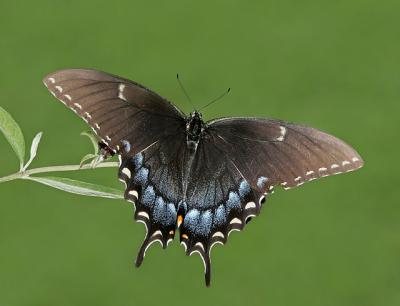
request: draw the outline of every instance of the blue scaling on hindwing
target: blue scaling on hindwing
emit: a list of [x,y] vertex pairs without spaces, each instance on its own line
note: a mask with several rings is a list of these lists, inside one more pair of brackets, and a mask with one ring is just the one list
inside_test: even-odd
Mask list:
[[197,235],[206,236],[210,233],[212,222],[212,214],[210,210],[205,211],[201,213],[200,212],[199,210],[195,209],[191,209],[186,215],[184,219],[184,225],[191,231],[195,234]]
[[174,204],[172,203],[168,203],[167,206],[166,213],[168,222],[170,222],[167,224],[175,224],[176,222],[177,216],[177,212]]
[[153,186],[150,185],[146,187],[146,188],[142,194],[141,203],[142,201],[143,205],[150,207],[152,206],[155,200],[155,192]]
[[143,163],[143,154],[141,153],[139,153],[135,155],[133,159],[134,165],[135,165],[135,169],[140,169],[138,168],[142,167]]
[[162,198],[163,197],[157,197],[154,208],[153,213],[154,219],[155,221],[160,223],[165,226],[167,226],[175,223],[176,219],[176,211],[174,205],[171,203],[167,204]]
[[242,180],[239,186],[239,194],[241,198],[243,198],[249,193],[250,193],[251,188],[250,187],[250,186],[246,180]]
[[268,180],[266,177],[262,176],[260,176],[257,180],[257,187],[261,189],[265,189],[264,188],[266,184],[266,183]]
[[142,187],[146,185],[147,183],[149,172],[148,168],[142,167],[136,173],[134,177],[134,182],[141,185]]
[[227,216],[225,208],[223,205],[220,205],[216,210],[214,216],[214,223],[217,227],[218,226],[225,224]]
[[241,201],[239,195],[235,192],[231,191],[229,194],[228,200],[226,201],[226,205],[227,215],[233,209],[240,209],[241,207]]
[[185,227],[186,225],[188,229],[194,232],[196,231],[197,224],[198,222],[198,218],[200,215],[200,214],[199,210],[195,209],[192,209],[188,211],[188,212],[185,216],[184,221]]
[[204,236],[208,235],[210,231],[212,223],[212,214],[210,210],[206,210],[208,211],[205,211],[201,214],[199,222],[197,232],[198,230],[198,233]]

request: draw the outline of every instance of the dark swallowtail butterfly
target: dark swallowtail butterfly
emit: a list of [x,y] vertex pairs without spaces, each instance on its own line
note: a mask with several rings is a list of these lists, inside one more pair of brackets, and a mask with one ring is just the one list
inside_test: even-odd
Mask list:
[[137,256],[136,265],[140,267],[148,247],[158,241],[165,249],[179,229],[179,238],[188,255],[198,252],[204,262],[206,285],[211,283],[210,251],[216,243],[225,244],[231,231],[240,231],[251,218],[259,214],[263,204],[275,186],[282,186],[285,190],[322,177],[351,171],[362,167],[363,161],[359,154],[347,144],[333,136],[312,128],[283,121],[259,118],[222,118],[204,122],[200,113],[195,111],[187,116],[167,100],[141,85],[126,79],[95,70],[81,69],[67,69],[50,74],[44,78],[44,83],[52,94],[81,117],[98,136],[100,145],[113,154],[117,154],[120,160],[119,179],[126,184],[124,198],[135,205],[135,220],[145,224],[147,233]]

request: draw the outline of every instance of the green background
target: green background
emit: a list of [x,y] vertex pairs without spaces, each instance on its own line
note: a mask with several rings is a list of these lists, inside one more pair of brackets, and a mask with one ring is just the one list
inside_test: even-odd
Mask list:
[[[45,133],[33,167],[77,163],[83,155],[91,151],[91,144],[78,134],[88,127],[48,93],[40,81],[45,74],[61,68],[86,67],[96,68],[136,80],[171,100],[187,112],[191,110],[177,84],[175,74],[179,72],[196,105],[201,106],[231,86],[232,91],[226,98],[204,111],[205,118],[233,115],[256,115],[303,123],[328,131],[353,145],[365,159],[365,167],[359,171],[320,180],[286,192],[280,190],[272,196],[260,215],[241,233],[234,233],[227,245],[213,249],[213,277],[211,289],[204,286],[203,266],[198,256],[187,257],[176,240],[165,252],[158,244],[150,249],[141,269],[134,268],[133,262],[145,232],[143,225],[134,222],[132,209],[128,202],[72,195],[28,181],[14,181],[0,184],[0,306],[29,305],[245,305],[400,305],[399,155],[399,103],[400,5],[398,1],[347,0],[337,1],[132,1],[0,1],[0,104],[20,123],[28,143],[39,130]],[[121,188],[113,168],[67,173],[69,177]],[[7,142],[0,136],[0,176],[16,172],[18,162]]]

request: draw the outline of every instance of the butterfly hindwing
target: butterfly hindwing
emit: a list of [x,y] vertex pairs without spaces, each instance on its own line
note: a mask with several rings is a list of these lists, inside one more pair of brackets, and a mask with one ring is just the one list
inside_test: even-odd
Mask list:
[[184,154],[186,143],[184,134],[176,134],[162,138],[152,144],[144,150],[134,155],[128,150],[121,155],[121,164],[119,170],[119,178],[126,184],[125,198],[135,204],[135,220],[144,223],[147,231],[145,239],[139,251],[136,261],[136,265],[140,266],[145,255],[147,248],[154,242],[159,242],[165,248],[174,237],[175,233],[177,216],[177,205],[181,198],[182,190],[183,161],[178,157]]
[[205,267],[205,274],[206,284],[210,285],[211,269],[210,251],[215,244],[225,244],[230,233],[235,230],[242,230],[249,220],[260,213],[261,206],[265,199],[263,193],[252,187],[228,155],[223,154],[216,144],[213,135],[209,135],[199,143],[192,165],[186,192],[185,209],[186,213],[180,228],[180,234],[181,242],[185,247],[187,255],[198,252],[203,260]]

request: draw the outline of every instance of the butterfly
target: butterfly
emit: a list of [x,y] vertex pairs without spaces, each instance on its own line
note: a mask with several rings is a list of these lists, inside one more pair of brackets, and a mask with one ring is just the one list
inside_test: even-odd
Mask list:
[[319,178],[354,170],[363,166],[363,160],[353,148],[338,138],[316,129],[279,120],[247,117],[234,117],[220,118],[205,122],[198,111],[193,111],[187,116],[173,104],[156,93],[137,83],[117,76],[91,69],[68,69],[51,73],[44,78],[44,83],[51,93],[86,122],[98,137],[100,146],[107,152],[118,155],[120,163],[118,177],[125,185],[124,198],[135,206],[134,216],[136,221],[144,223],[147,233],[136,259],[136,266],[140,266],[147,250],[152,243],[159,242],[165,249],[177,233],[187,255],[199,253],[204,263],[206,285],[210,286],[211,274],[211,249],[216,244],[225,244],[231,232],[242,230],[248,221],[259,214],[268,196],[274,192],[274,187],[279,186],[289,189]]

